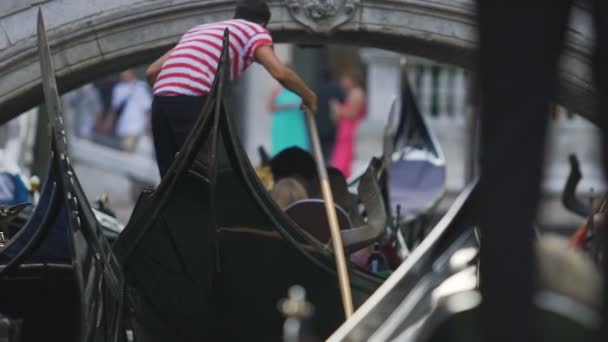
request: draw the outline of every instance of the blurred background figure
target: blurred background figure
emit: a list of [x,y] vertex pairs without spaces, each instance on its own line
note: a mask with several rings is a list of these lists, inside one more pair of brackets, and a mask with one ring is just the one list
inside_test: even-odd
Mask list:
[[350,177],[352,164],[355,157],[355,134],[360,121],[366,116],[367,112],[366,96],[362,86],[362,75],[360,70],[352,69],[343,74],[340,79],[340,84],[345,93],[346,97],[343,104],[336,100],[330,100],[330,106],[333,118],[337,126],[336,138],[332,154],[331,163],[334,167],[341,171],[347,179]]
[[76,136],[82,138],[89,139],[93,138],[96,125],[101,120],[101,116],[104,110],[100,93],[96,87],[91,83],[83,86],[65,95],[65,99],[73,114],[73,129]]
[[330,160],[334,145],[336,133],[336,126],[332,119],[330,104],[331,100],[337,100],[340,104],[344,103],[345,97],[344,91],[335,79],[332,71],[329,67],[323,69],[320,74],[320,84],[316,90],[318,97],[318,110],[316,118],[316,122],[320,141],[324,156],[326,160]]
[[0,205],[14,205],[27,202],[30,202],[30,195],[29,190],[26,184],[20,175],[6,171],[0,171]]
[[302,99],[295,93],[283,87],[278,87],[271,92],[267,107],[272,116],[271,141],[271,153],[273,156],[290,147],[298,147],[304,150],[308,151],[310,147],[308,132],[306,121],[304,114],[301,109]]
[[115,85],[120,81],[120,73],[107,75],[94,81],[93,83],[100,93],[103,106],[103,115],[106,115],[109,110],[111,106],[112,93]]
[[109,112],[104,120],[102,131],[107,134],[113,132],[121,141],[122,148],[128,152],[133,152],[138,139],[148,131],[152,98],[146,82],[138,79],[134,70],[130,69],[121,73],[120,80],[113,89],[112,96],[111,107]]

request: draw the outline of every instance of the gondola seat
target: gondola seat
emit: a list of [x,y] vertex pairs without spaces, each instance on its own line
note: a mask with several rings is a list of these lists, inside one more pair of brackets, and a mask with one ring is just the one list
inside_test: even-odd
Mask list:
[[[358,189],[359,198],[363,204],[367,213],[367,223],[361,226],[354,227],[346,211],[336,204],[336,212],[341,230],[344,247],[347,253],[353,252],[370,245],[379,239],[384,235],[387,224],[387,214],[380,188],[377,179],[376,169],[372,162],[361,178]],[[324,200],[318,199],[306,199],[294,203],[285,210],[286,214],[303,229],[321,242],[331,247],[331,239],[329,223],[327,217]]]
[[[330,227],[326,212],[325,204],[324,200],[318,199],[306,199],[297,201],[286,208],[285,212],[298,226],[306,231],[319,241],[326,244],[331,241]],[[352,223],[347,213],[343,208],[336,204],[336,212],[341,230],[352,229]]]

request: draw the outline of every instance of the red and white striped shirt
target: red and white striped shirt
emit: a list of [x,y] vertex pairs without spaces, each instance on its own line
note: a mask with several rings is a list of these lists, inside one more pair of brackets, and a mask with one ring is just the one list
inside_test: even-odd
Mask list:
[[183,95],[196,96],[208,94],[212,86],[219,62],[223,44],[223,33],[227,27],[229,31],[229,47],[232,79],[236,79],[245,69],[255,61],[255,52],[259,47],[273,44],[272,38],[268,30],[255,23],[240,19],[234,19],[221,22],[201,25],[193,28],[184,34],[163,65],[154,85],[154,95]]

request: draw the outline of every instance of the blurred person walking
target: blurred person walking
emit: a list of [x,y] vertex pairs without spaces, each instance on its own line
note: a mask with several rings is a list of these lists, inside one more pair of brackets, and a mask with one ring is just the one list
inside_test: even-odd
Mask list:
[[352,164],[355,156],[355,137],[358,126],[361,120],[366,116],[367,112],[366,96],[362,86],[362,76],[359,70],[351,70],[340,77],[340,84],[346,94],[346,98],[343,104],[336,100],[330,100],[330,105],[333,118],[337,125],[336,139],[332,154],[331,163],[334,167],[341,171],[347,179],[350,177]]
[[114,87],[112,94],[111,108],[105,119],[103,130],[110,133],[113,129],[115,134],[121,141],[121,145],[124,150],[132,153],[139,137],[145,134],[147,130],[151,108],[152,98],[148,86],[144,81],[138,80],[134,70],[130,69],[121,73],[119,82]]
[[93,138],[96,125],[100,122],[103,111],[103,106],[100,93],[96,87],[91,83],[83,86],[65,95],[65,100],[72,113],[72,125],[75,135],[80,138],[89,139]]
[[292,147],[298,147],[309,152],[310,145],[306,120],[301,109],[302,103],[302,99],[295,93],[283,87],[276,87],[272,92],[267,105],[268,109],[272,116],[271,135],[271,155],[276,155],[285,149]]

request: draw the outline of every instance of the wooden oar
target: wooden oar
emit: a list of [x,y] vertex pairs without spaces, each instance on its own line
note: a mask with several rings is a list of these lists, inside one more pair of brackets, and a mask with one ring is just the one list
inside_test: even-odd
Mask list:
[[324,202],[331,232],[333,247],[338,273],[341,294],[345,313],[347,319],[351,317],[353,313],[352,293],[350,285],[350,281],[342,239],[340,228],[337,217],[333,194],[329,183],[327,171],[320,143],[314,115],[310,110],[305,109],[309,128],[313,154],[316,161]]

